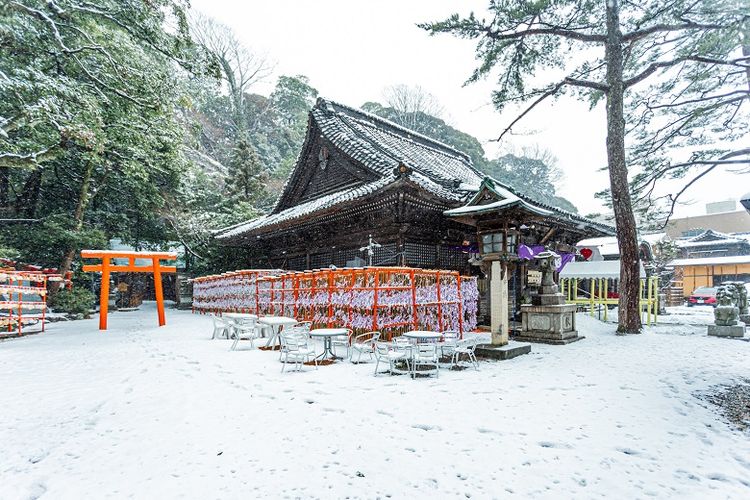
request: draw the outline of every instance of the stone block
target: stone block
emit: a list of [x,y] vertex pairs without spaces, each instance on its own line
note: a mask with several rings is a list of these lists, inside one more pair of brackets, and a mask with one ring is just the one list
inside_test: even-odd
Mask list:
[[478,345],[475,352],[478,357],[502,360],[512,359],[513,358],[521,355],[530,353],[531,349],[531,345],[527,343],[511,341],[509,343],[503,346],[497,346],[490,344],[486,344]]
[[542,295],[553,295],[557,294],[559,290],[557,285],[543,285],[539,286],[539,294]]
[[553,305],[561,305],[565,304],[565,297],[561,294],[557,294],[555,295],[543,295],[539,296],[540,301],[540,305],[544,306]]
[[744,337],[745,331],[745,326],[743,325],[724,326],[720,325],[708,325],[708,332],[707,332],[709,336],[725,337],[734,338],[740,338]]

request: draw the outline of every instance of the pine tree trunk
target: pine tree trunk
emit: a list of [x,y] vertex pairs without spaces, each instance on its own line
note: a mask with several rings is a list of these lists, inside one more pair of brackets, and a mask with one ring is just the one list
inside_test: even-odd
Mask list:
[[16,199],[15,213],[19,216],[29,218],[35,218],[40,192],[42,177],[42,166],[37,166],[29,175],[25,182],[20,195]]
[[620,28],[618,0],[607,0],[606,7],[607,38],[606,42],[607,82],[607,151],[611,193],[617,232],[617,236],[621,262],[619,290],[618,334],[639,333],[642,328],[639,307],[639,257],[636,228],[629,190],[627,165],[625,155],[625,132],[622,35]]
[[[83,222],[85,213],[89,200],[89,190],[93,168],[93,161],[89,160],[86,165],[86,169],[80,186],[78,200],[74,214],[74,231],[79,232],[83,227]],[[78,249],[74,246],[66,249],[59,267],[58,272],[64,277],[67,272],[71,270],[72,263],[75,258]],[[59,282],[53,282],[50,287],[53,294],[59,287]]]
[[8,203],[10,198],[9,193],[10,188],[9,175],[9,167],[0,167],[0,209],[5,216],[8,207]]

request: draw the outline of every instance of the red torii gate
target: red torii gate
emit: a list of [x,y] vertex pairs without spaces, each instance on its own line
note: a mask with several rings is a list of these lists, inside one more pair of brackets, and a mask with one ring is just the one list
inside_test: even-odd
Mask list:
[[[176,266],[162,266],[160,260],[176,260],[177,256],[175,252],[148,252],[126,251],[90,250],[81,250],[81,257],[85,259],[101,259],[101,264],[83,266],[83,272],[102,272],[101,282],[99,324],[99,330],[107,330],[107,319],[110,272],[153,272],[154,284],[158,315],[159,327],[166,324],[165,317],[161,273],[176,273]],[[128,258],[128,265],[118,265],[110,263],[112,258]],[[144,266],[136,266],[136,259],[150,260],[152,264]]]

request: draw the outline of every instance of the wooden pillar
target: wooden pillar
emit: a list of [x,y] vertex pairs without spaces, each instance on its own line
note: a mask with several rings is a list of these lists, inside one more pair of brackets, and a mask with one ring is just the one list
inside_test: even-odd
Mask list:
[[99,330],[107,330],[108,301],[110,276],[110,258],[105,255],[102,259],[101,271],[102,269],[100,292]]
[[153,268],[153,272],[155,295],[157,306],[158,320],[159,326],[163,326],[166,324],[165,317],[163,293],[161,274],[160,265],[160,261],[158,257],[152,257]]
[[492,261],[491,266],[490,286],[491,302],[490,312],[491,314],[491,332],[493,345],[504,345],[508,343],[508,332],[509,328],[508,317],[508,282],[507,269],[504,273],[500,261]]

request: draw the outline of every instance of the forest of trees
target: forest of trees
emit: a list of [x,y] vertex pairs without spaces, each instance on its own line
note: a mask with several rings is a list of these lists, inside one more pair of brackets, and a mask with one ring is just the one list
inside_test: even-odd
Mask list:
[[[255,92],[258,83],[273,78],[273,65],[264,57],[247,50],[227,26],[189,10],[181,0],[106,0],[94,5],[76,0],[45,1],[17,0],[0,5],[0,212],[0,256],[64,270],[76,269],[77,257],[83,247],[106,247],[108,239],[117,238],[140,249],[183,245],[194,274],[232,269],[232,255],[215,244],[210,231],[257,216],[270,209],[299,152],[305,134],[308,113],[318,94],[304,75],[278,76],[270,96]],[[488,161],[479,140],[444,123],[441,105],[422,89],[397,86],[384,90],[384,104],[368,102],[362,108],[435,138],[471,155],[476,166],[529,195],[574,211],[575,207],[555,195],[553,180],[558,173],[549,158],[508,156]],[[536,181],[532,185],[521,173],[532,168]]]

